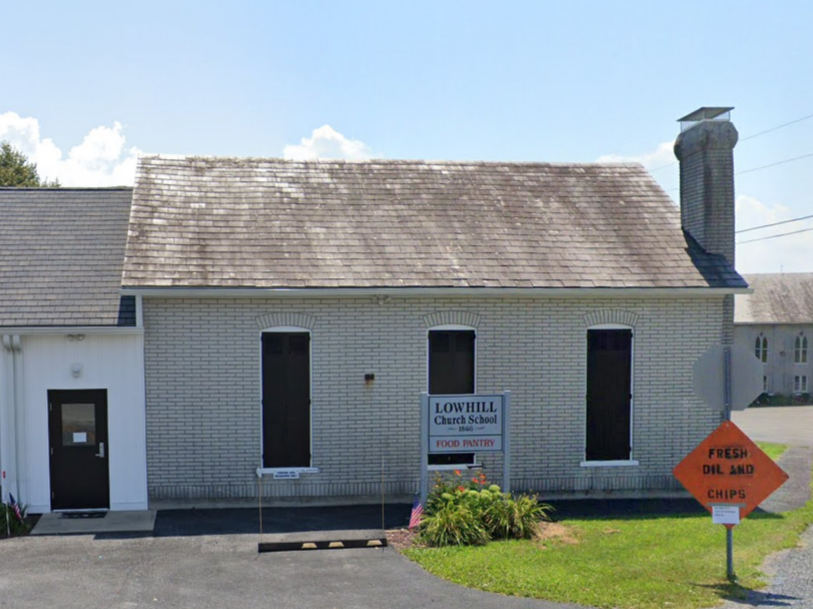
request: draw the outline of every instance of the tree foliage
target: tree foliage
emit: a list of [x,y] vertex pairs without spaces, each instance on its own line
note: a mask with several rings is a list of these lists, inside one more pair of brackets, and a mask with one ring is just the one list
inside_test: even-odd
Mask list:
[[50,181],[41,179],[38,174],[36,164],[29,161],[27,157],[8,142],[4,140],[0,145],[0,186],[11,187],[60,187],[58,180]]

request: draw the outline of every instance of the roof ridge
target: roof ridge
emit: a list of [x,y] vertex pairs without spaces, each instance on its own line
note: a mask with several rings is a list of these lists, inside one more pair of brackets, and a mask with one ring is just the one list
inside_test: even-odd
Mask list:
[[131,191],[135,188],[131,186],[91,187],[20,187],[0,186],[0,191],[12,191],[16,192],[23,191],[39,191],[48,192],[71,191]]
[[478,160],[430,159],[391,159],[383,158],[361,159],[309,159],[305,160],[287,159],[280,157],[233,156],[212,155],[192,155],[162,154],[145,154],[139,155],[138,162],[155,160],[162,161],[225,161],[258,162],[293,164],[344,164],[353,165],[378,164],[441,165],[474,165],[497,166],[542,166],[565,167],[643,167],[642,163],[613,161],[612,162],[596,161],[592,162],[538,161]]

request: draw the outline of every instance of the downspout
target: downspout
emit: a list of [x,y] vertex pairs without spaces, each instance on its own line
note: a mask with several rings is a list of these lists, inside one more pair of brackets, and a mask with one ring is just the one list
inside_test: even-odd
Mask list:
[[14,397],[13,406],[15,422],[15,481],[17,486],[18,496],[21,503],[28,502],[27,475],[20,475],[27,471],[26,462],[24,458],[23,451],[25,444],[25,406],[23,402],[23,388],[24,384],[22,346],[20,335],[12,335],[12,342],[14,385]]
[[18,477],[16,438],[16,405],[17,399],[16,378],[16,361],[15,350],[19,344],[19,336],[3,335],[2,341],[4,349],[9,355],[8,362],[4,369],[4,379],[3,386],[5,397],[2,403],[6,406],[0,412],[0,443],[0,469],[6,472],[7,476],[5,483],[4,493],[6,497],[9,491],[16,493],[19,499],[19,488],[13,485],[17,485]]

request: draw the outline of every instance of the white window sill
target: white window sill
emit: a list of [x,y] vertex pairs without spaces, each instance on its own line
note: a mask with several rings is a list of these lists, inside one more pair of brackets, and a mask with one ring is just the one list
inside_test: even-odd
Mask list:
[[482,467],[482,464],[470,464],[454,464],[432,465],[428,465],[428,471],[445,471],[464,470],[477,469]]
[[256,473],[258,477],[271,476],[285,472],[288,473],[288,472],[298,474],[310,474],[319,473],[321,469],[314,467],[292,467],[290,468],[257,468]]
[[580,463],[580,467],[628,467],[639,466],[639,461],[635,460],[617,460],[613,461],[583,461]]

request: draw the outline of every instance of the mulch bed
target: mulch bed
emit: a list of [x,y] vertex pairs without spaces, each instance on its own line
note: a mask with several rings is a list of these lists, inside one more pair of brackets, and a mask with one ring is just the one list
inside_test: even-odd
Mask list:
[[391,529],[386,531],[386,536],[388,545],[400,551],[414,547],[420,547],[423,545],[419,543],[417,532],[404,528],[397,529]]

